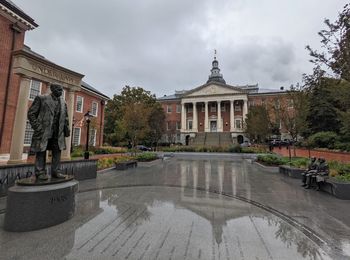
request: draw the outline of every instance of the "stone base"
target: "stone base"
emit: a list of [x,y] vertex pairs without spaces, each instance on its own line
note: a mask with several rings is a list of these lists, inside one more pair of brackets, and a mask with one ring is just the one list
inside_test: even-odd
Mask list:
[[23,186],[15,185],[8,190],[7,203],[4,224],[4,229],[8,231],[21,232],[35,230],[52,226],[63,222],[69,219],[74,215],[75,209],[75,194],[78,189],[78,181],[69,181],[63,183],[40,186]]

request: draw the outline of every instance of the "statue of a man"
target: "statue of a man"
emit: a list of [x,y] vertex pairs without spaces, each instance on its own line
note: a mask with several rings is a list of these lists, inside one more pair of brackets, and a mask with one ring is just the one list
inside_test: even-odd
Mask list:
[[32,136],[31,151],[36,152],[35,169],[35,174],[38,180],[48,180],[48,175],[46,171],[46,150],[51,150],[52,152],[51,177],[56,178],[65,178],[60,169],[60,159],[62,150],[66,149],[65,141],[65,137],[71,136],[70,135],[68,116],[66,103],[62,97],[63,89],[61,85],[57,84],[50,84],[51,95],[40,95],[35,98],[28,112],[28,119],[34,131],[33,138]]

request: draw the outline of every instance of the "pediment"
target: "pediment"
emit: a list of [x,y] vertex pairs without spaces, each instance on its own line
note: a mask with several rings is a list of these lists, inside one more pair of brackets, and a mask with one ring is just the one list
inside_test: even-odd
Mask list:
[[245,93],[242,89],[235,87],[227,85],[222,85],[210,83],[199,87],[192,90],[188,92],[184,95],[184,97],[203,96],[221,95],[224,94],[236,94]]

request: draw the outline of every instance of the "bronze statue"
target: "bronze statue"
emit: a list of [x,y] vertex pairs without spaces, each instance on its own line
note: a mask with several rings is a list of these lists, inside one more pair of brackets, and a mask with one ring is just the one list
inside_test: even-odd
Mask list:
[[31,146],[31,151],[36,153],[35,168],[35,174],[38,180],[48,180],[48,175],[46,171],[46,150],[51,150],[52,152],[51,177],[61,179],[65,178],[60,169],[60,159],[62,150],[66,149],[65,141],[65,137],[71,136],[70,135],[68,116],[66,103],[62,97],[63,89],[61,85],[57,84],[50,84],[51,94],[36,96],[28,112],[28,119],[34,131]]
[[318,168],[316,157],[311,157],[308,165],[308,169],[304,172],[302,174],[302,182],[303,182],[302,186],[305,187],[307,186],[307,177],[308,177],[317,173],[317,166]]

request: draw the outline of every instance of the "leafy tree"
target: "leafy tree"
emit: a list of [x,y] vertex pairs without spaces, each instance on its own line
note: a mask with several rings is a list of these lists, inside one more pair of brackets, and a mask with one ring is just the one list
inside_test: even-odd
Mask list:
[[166,116],[164,110],[161,105],[160,103],[155,103],[150,112],[149,119],[149,129],[150,127],[149,133],[149,137],[151,141],[151,143],[155,145],[155,149],[156,147],[157,149],[158,143],[162,136],[165,132],[165,120]]
[[268,138],[271,133],[271,125],[269,115],[267,110],[265,106],[259,105],[257,106],[253,106],[249,109],[245,122],[245,131],[248,135],[250,139],[254,139],[258,142],[262,142],[266,139]]
[[[154,95],[140,87],[135,87],[125,86],[119,95],[115,94],[112,99],[108,103],[106,107],[105,120],[106,121],[105,128],[105,139],[109,144],[115,145],[122,141],[132,141],[135,145],[134,141],[139,141],[146,137],[150,128],[149,123],[150,122],[149,117],[153,108],[155,108],[154,113],[159,112],[159,106]],[[137,122],[127,122],[127,120],[134,121],[139,121]]]
[[350,81],[350,5],[346,4],[343,9],[343,10],[338,16],[337,20],[332,23],[329,19],[325,19],[326,29],[320,31],[319,35],[321,38],[322,47],[323,51],[319,52],[319,51],[314,50],[309,46],[306,47],[309,51],[312,58],[311,62],[315,63],[318,68],[325,67],[329,69],[341,78]]
[[123,134],[128,134],[133,148],[138,144],[141,139],[145,138],[149,130],[148,120],[151,109],[146,104],[140,103],[134,103],[124,104],[122,108],[123,116],[120,122],[120,128]]
[[281,122],[283,127],[285,128],[293,140],[297,140],[299,135],[303,132],[307,125],[306,120],[306,113],[308,105],[307,95],[304,91],[303,92],[301,88],[297,83],[297,87],[292,85],[286,95],[281,95],[277,97],[279,102],[278,103],[278,107],[274,107],[275,113]]

